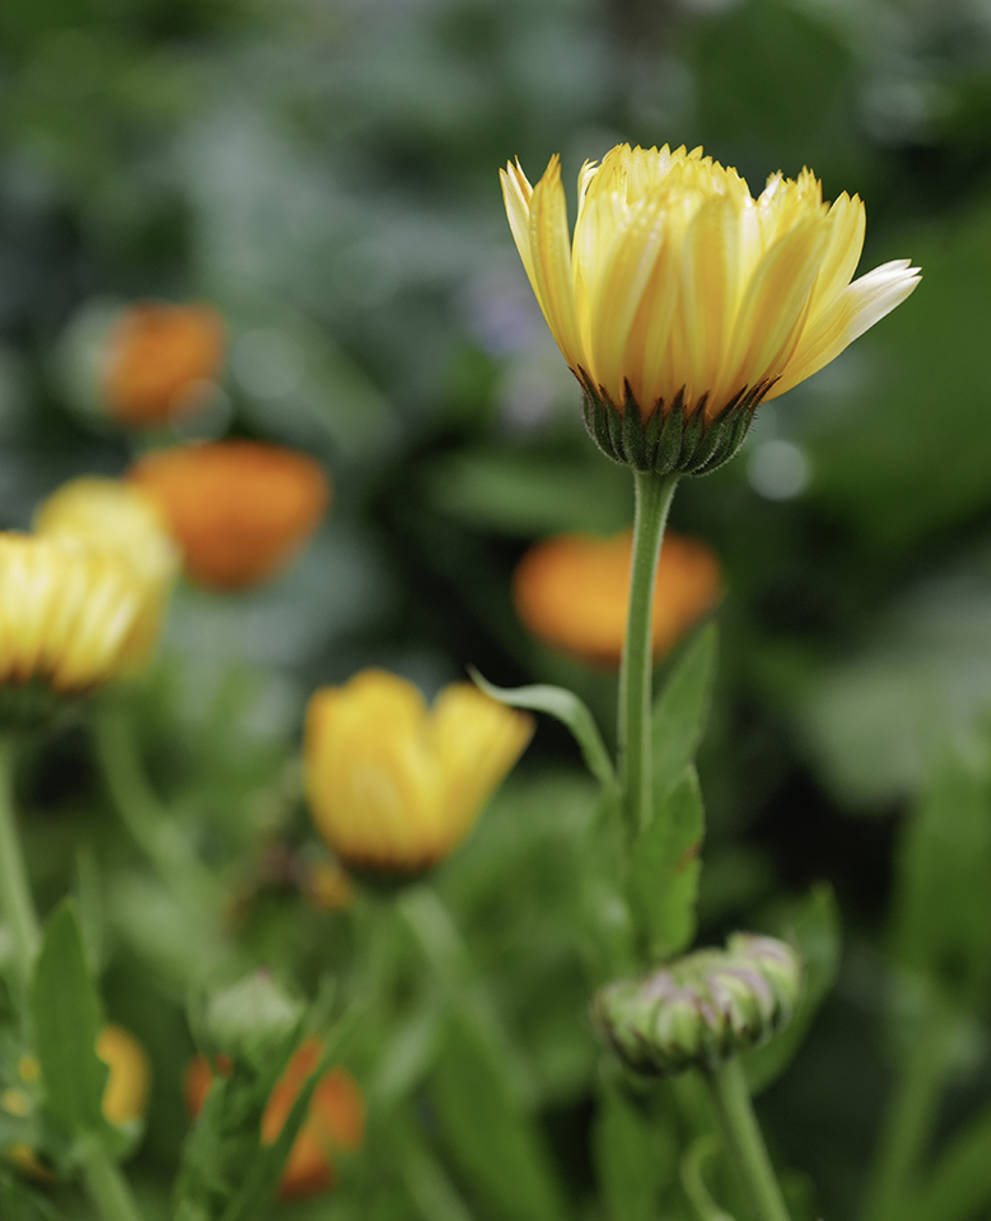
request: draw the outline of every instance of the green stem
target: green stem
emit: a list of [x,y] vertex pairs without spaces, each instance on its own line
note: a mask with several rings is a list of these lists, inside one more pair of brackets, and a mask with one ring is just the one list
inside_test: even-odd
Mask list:
[[745,1182],[755,1208],[758,1221],[789,1221],[788,1213],[752,1107],[749,1091],[740,1060],[733,1058],[706,1072],[705,1076],[715,1102],[727,1150],[731,1155]]
[[14,745],[9,739],[0,739],[0,900],[13,937],[16,970],[19,984],[26,989],[30,979],[34,960],[40,940],[40,930],[31,894],[17,825],[13,799],[13,777]]
[[651,806],[651,690],[653,665],[652,612],[657,565],[667,517],[678,479],[677,474],[661,477],[648,472],[634,471],[635,503],[631,579],[627,627],[620,674],[618,727],[620,779],[623,805],[633,835],[647,823]]
[[198,899],[206,901],[213,892],[213,880],[175,824],[173,817],[151,788],[139,760],[132,730],[125,716],[107,702],[93,718],[97,759],[114,806],[128,833],[166,883],[174,888],[178,884],[185,889],[196,889]]
[[862,1215],[870,1221],[890,1221],[903,1215],[905,1199],[912,1175],[926,1147],[936,1119],[947,1070],[945,1022],[935,1014],[927,1028],[920,1033],[899,1077],[886,1114],[866,1194],[866,1201]]
[[88,1193],[104,1221],[141,1221],[141,1216],[126,1180],[118,1167],[95,1141],[83,1150],[83,1175]]

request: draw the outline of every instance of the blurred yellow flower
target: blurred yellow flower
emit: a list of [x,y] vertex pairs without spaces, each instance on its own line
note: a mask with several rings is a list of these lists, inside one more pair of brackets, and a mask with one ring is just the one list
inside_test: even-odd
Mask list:
[[[619,665],[625,638],[632,555],[632,533],[628,531],[605,539],[577,534],[556,537],[537,544],[526,552],[513,574],[513,596],[518,615],[527,628],[546,643],[594,663]],[[666,654],[690,627],[717,602],[720,591],[720,567],[714,554],[704,543],[666,532],[657,570],[652,613],[652,639],[655,658]]]
[[401,678],[378,670],[365,670],[341,687],[321,689],[312,696],[307,713],[304,754],[306,787],[315,825],[346,867],[403,874],[417,873],[445,858],[471,829],[482,807],[525,748],[533,731],[531,718],[504,707],[466,683],[445,687],[429,709],[418,688]]
[[139,488],[119,480],[99,477],[84,477],[67,482],[40,505],[35,515],[34,527],[39,534],[75,538],[96,548],[111,551],[125,561],[144,585],[145,593],[140,618],[129,638],[128,661],[136,665],[146,659],[158,638],[171,587],[180,569],[181,557],[156,504]]
[[270,444],[238,440],[181,446],[150,453],[134,465],[129,477],[155,501],[182,549],[188,574],[206,587],[229,590],[253,586],[270,577],[283,567],[317,526],[329,503],[330,483],[318,464],[305,455]]
[[140,303],[122,312],[109,337],[103,369],[103,392],[109,412],[123,423],[136,426],[158,426],[191,412],[202,398],[203,386],[218,377],[224,357],[225,329],[221,317],[209,307]]
[[13,689],[36,683],[62,694],[81,692],[117,676],[132,663],[134,634],[141,626],[146,596],[145,584],[130,566],[111,550],[93,548],[72,537],[9,534],[0,534],[0,684]]
[[911,293],[920,278],[907,259],[886,263],[851,283],[864,244],[865,212],[861,199],[843,194],[830,206],[822,201],[821,184],[807,168],[794,181],[774,173],[756,200],[739,173],[694,150],[622,146],[613,147],[600,165],[587,161],[579,174],[577,220],[570,241],[559,157],[553,157],[540,181],[532,188],[518,162],[500,172],[505,205],[517,249],[546,320],[568,364],[586,392],[585,420],[594,439],[609,456],[646,471],[702,473],[727,460],[741,443],[758,402],[778,396],[816,372]]
[[124,1125],[143,1118],[147,1107],[151,1074],[148,1058],[141,1044],[126,1029],[109,1023],[102,1028],[97,1043],[97,1055],[108,1067],[109,1071],[102,1102],[103,1113],[109,1122],[119,1125]]

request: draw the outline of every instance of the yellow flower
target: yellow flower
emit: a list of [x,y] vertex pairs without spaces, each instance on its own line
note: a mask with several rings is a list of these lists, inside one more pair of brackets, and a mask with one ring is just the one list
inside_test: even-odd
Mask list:
[[330,499],[330,483],[318,464],[306,455],[274,445],[242,440],[183,445],[147,454],[132,467],[129,478],[158,504],[172,534],[182,548],[189,577],[206,587],[229,590],[251,587],[271,577],[288,562],[307,537],[316,529]]
[[96,548],[111,551],[127,563],[143,584],[145,591],[140,617],[129,638],[128,661],[136,665],[146,659],[157,640],[172,584],[179,572],[181,557],[154,502],[138,488],[119,480],[97,477],[85,477],[68,482],[53,493],[36,511],[34,525],[38,534],[76,538]]
[[[513,596],[518,615],[530,631],[549,644],[597,664],[619,665],[625,640],[632,557],[632,533],[628,531],[605,539],[576,534],[555,537],[536,544],[525,553],[513,576]],[[714,606],[720,591],[720,569],[716,557],[704,543],[667,532],[659,557],[652,610],[652,643],[655,658],[667,653],[698,619]]]
[[123,311],[109,338],[105,359],[103,392],[110,413],[125,424],[136,426],[159,426],[189,413],[201,400],[203,387],[218,376],[223,361],[225,330],[221,317],[209,307],[140,303]]
[[415,685],[379,670],[365,670],[341,687],[321,689],[312,696],[307,713],[304,754],[307,792],[315,824],[345,866],[403,874],[417,873],[445,858],[471,829],[483,806],[524,749],[532,733],[532,719],[499,704],[467,683],[445,687],[429,709]]
[[622,146],[613,147],[600,165],[587,161],[579,174],[577,219],[570,242],[559,158],[553,157],[538,184],[532,188],[517,161],[500,173],[508,218],[520,257],[553,336],[586,393],[585,416],[591,435],[608,456],[646,471],[702,473],[729,459],[742,442],[758,402],[778,396],[816,372],[912,292],[920,278],[907,259],[886,263],[851,283],[863,246],[865,215],[862,200],[844,193],[830,206],[822,201],[820,182],[805,168],[795,181],[774,173],[756,200],[739,173],[694,150]]
[[107,1120],[114,1124],[123,1125],[142,1119],[147,1107],[151,1076],[148,1058],[140,1043],[127,1031],[118,1025],[108,1024],[103,1027],[97,1040],[97,1055],[107,1065],[109,1070],[102,1101],[102,1109]]
[[13,717],[21,708],[20,695],[36,694],[43,705],[36,709],[40,718],[47,711],[46,692],[62,695],[80,693],[114,678],[129,666],[133,653],[132,642],[144,611],[146,591],[142,579],[118,555],[63,536],[20,535],[9,533],[0,536],[0,714]]

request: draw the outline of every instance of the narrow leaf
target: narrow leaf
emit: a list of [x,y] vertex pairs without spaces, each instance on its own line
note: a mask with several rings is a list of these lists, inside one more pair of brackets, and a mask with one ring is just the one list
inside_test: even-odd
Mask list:
[[678,782],[685,766],[693,760],[704,731],[707,719],[716,667],[718,637],[715,625],[710,623],[695,636],[655,701],[652,717],[653,759],[653,783],[655,795],[664,795]]
[[36,1047],[43,1078],[48,1111],[73,1137],[107,1128],[102,1113],[102,1100],[108,1069],[95,1052],[102,1021],[99,1001],[87,963],[80,928],[73,902],[67,899],[54,913],[46,927],[31,986],[30,1004]]
[[490,684],[475,668],[469,667],[469,674],[479,688],[499,702],[513,707],[541,712],[558,720],[569,729],[579,746],[589,770],[605,790],[612,791],[616,788],[616,776],[610,757],[590,710],[575,694],[563,688],[543,684],[507,689]]
[[743,1059],[751,1092],[763,1090],[781,1075],[796,1054],[818,1009],[835,979],[839,964],[840,948],[840,928],[838,911],[831,888],[823,885],[817,887],[781,919],[775,931],[797,949],[802,961],[802,983],[799,1003],[791,1022],[766,1045],[747,1054]]
[[650,957],[666,957],[684,950],[693,940],[696,926],[696,905],[701,864],[699,854],[704,833],[704,810],[697,775],[691,765],[685,767],[676,785],[655,807],[653,818],[638,838],[633,856],[630,879],[632,899],[646,937]]
[[593,1133],[593,1149],[599,1187],[608,1221],[655,1221],[662,1189],[670,1177],[675,1163],[677,1139],[670,1122],[665,1123],[658,1114],[643,1111],[617,1089],[611,1089],[602,1098]]

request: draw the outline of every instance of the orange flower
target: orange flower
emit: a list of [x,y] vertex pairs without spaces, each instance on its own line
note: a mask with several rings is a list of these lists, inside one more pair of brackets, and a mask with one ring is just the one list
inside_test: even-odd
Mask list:
[[[359,1089],[348,1073],[338,1067],[324,1074],[313,1093],[308,1113],[292,1147],[280,1184],[279,1194],[283,1198],[300,1198],[317,1194],[333,1185],[334,1168],[327,1151],[330,1146],[350,1151],[360,1147],[364,1134],[364,1103]],[[312,1036],[299,1047],[271,1094],[262,1119],[261,1134],[263,1143],[272,1144],[277,1139],[297,1097],[323,1055],[323,1046],[318,1038]],[[211,1068],[201,1055],[190,1064],[185,1076],[185,1096],[190,1113],[195,1117],[202,1107],[212,1082]]]
[[271,576],[286,563],[319,522],[329,501],[329,482],[319,466],[308,456],[276,446],[250,441],[238,440],[180,446],[150,453],[136,463],[129,475],[156,500],[183,551],[187,570],[192,579],[208,587],[230,590],[254,586]]
[[[630,531],[606,539],[576,534],[551,538],[532,547],[523,557],[513,576],[513,594],[517,613],[527,628],[544,642],[597,664],[619,664],[625,636],[632,548]],[[657,571],[653,612],[653,646],[655,658],[666,654],[677,641],[718,600],[721,573],[715,556],[705,544],[666,532]]]
[[224,323],[215,311],[205,306],[178,306],[144,303],[130,307],[119,317],[109,337],[104,371],[103,390],[111,414],[128,425],[159,426],[188,413],[196,406],[203,384],[217,378],[223,360],[225,337]]

